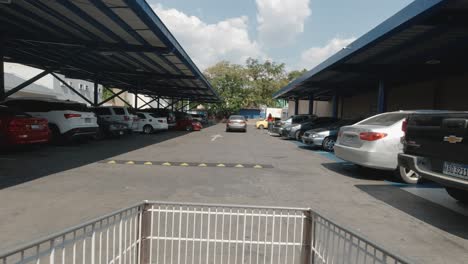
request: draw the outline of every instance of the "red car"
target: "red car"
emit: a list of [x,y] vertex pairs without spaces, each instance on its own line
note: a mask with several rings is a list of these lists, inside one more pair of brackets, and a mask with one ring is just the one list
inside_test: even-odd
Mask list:
[[8,146],[29,144],[38,143],[45,143],[49,141],[50,137],[50,132],[47,120],[42,118],[35,118],[25,113],[15,111],[5,106],[0,106],[0,146],[4,145]]
[[200,131],[203,127],[201,123],[197,121],[194,121],[191,115],[185,113],[179,112],[177,113],[176,114],[176,121],[175,130],[190,131]]

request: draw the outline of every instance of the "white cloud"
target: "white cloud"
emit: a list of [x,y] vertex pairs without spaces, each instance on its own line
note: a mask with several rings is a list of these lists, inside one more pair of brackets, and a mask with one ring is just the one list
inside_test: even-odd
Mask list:
[[302,52],[300,62],[298,68],[302,68],[311,69],[324,61],[328,58],[354,41],[356,38],[352,37],[350,38],[334,38],[329,41],[325,46],[321,47],[313,47]]
[[309,0],[256,0],[257,8],[257,14],[259,38],[263,45],[280,47],[292,43],[295,39],[297,35],[304,32],[304,26],[305,20],[311,15],[311,10],[309,7]]
[[227,19],[214,24],[207,24],[197,17],[188,15],[175,9],[167,9],[160,5],[153,5],[152,8],[181,44],[200,69],[203,70],[222,60],[226,60],[235,63],[243,63],[249,57],[260,58],[264,57],[257,42],[250,39],[248,32],[248,18],[245,16]]

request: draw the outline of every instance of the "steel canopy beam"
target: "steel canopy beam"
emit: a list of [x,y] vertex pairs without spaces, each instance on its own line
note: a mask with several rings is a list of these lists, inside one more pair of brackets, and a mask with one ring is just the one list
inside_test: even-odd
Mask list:
[[51,73],[54,77],[68,88],[71,90],[80,97],[91,105],[94,106],[96,106],[90,100],[77,91],[71,86],[62,79],[57,75],[55,73]]
[[49,74],[53,72],[53,69],[47,69],[28,80],[19,85],[5,93],[2,99],[6,98],[19,91],[30,85],[36,81]]

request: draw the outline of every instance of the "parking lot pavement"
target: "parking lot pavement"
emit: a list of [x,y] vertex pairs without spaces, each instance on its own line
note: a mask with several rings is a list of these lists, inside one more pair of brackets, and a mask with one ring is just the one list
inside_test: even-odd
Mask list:
[[391,174],[377,171],[359,171],[352,165],[337,159],[331,154],[309,149],[299,143],[268,136],[266,132],[249,127],[248,133],[224,133],[224,126],[220,124],[195,133],[171,132],[147,136],[137,135],[121,139],[59,147],[44,147],[13,153],[1,153],[0,158],[0,220],[0,251],[76,224],[145,199],[152,200],[284,206],[311,207],[337,222],[353,229],[381,245],[418,263],[465,263],[468,258],[468,245],[467,208],[458,204],[446,197],[438,186],[425,184],[421,187],[413,187],[395,183]]

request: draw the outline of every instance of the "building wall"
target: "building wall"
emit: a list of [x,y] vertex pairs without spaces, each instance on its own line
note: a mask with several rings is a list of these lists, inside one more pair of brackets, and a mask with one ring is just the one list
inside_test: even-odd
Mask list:
[[350,97],[344,97],[342,101],[342,113],[341,118],[348,118],[365,117],[377,113],[377,91],[372,91],[366,93]]
[[[314,101],[313,110],[313,114],[326,117],[327,116],[332,116],[332,102],[324,101]],[[299,109],[298,114],[309,114],[309,100],[299,100]],[[294,115],[295,107],[295,102],[294,100],[290,100],[288,106],[288,116]]]
[[314,101],[314,109],[313,113],[318,116],[323,117],[332,117],[333,113],[333,105],[332,101]]

